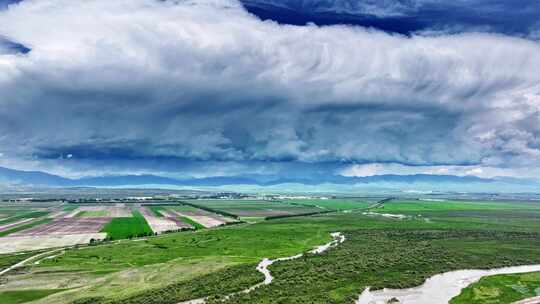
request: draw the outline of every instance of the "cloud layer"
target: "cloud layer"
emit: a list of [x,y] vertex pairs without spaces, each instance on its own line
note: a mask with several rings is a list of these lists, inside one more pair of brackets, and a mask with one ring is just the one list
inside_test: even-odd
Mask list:
[[4,163],[61,164],[67,166],[98,163],[103,168],[121,163],[130,169],[160,167],[165,163],[208,162],[268,164],[293,162],[310,164],[391,162],[407,165],[469,165],[499,167],[540,166],[540,42],[507,36],[474,33],[450,35],[405,37],[357,27],[337,26],[328,27],[279,25],[273,22],[263,22],[247,12],[239,2],[231,0],[195,0],[189,1],[121,0],[113,1],[25,0],[0,12],[0,34],[31,49],[29,54],[0,54],[0,152]]

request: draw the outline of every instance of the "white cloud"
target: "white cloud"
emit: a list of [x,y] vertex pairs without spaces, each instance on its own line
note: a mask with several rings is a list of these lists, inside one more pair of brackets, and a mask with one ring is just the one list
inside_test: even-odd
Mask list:
[[[11,158],[48,158],[70,151],[81,161],[98,153],[111,157],[173,157],[191,159],[241,161],[268,160],[390,162],[420,165],[445,164],[451,165],[474,164],[481,166],[538,166],[540,125],[538,115],[540,108],[540,43],[498,35],[472,34],[409,38],[356,27],[283,26],[272,22],[263,22],[244,11],[239,2],[222,0],[177,1],[125,0],[108,1],[27,0],[0,13],[0,34],[31,47],[32,52],[25,56],[0,55],[0,134],[0,145]],[[377,165],[359,169],[361,174],[383,170]]]
[[513,168],[502,168],[486,166],[410,166],[398,164],[387,164],[376,163],[372,164],[358,164],[345,166],[337,171],[337,174],[350,177],[360,177],[380,175],[390,174],[407,175],[423,174],[444,175],[467,176],[475,176],[484,178],[505,177],[516,177],[537,178],[540,173],[540,168],[523,168],[519,167]]

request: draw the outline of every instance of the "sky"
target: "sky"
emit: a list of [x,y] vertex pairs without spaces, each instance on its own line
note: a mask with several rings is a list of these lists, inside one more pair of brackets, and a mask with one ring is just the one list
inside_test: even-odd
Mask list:
[[40,170],[69,177],[148,173],[181,178],[253,174],[291,176],[318,174],[365,176],[381,174],[446,174],[455,175],[537,177],[540,169],[540,1],[462,0],[452,2],[435,0],[334,1],[206,0],[87,0],[44,0],[0,1],[0,166],[25,170]]

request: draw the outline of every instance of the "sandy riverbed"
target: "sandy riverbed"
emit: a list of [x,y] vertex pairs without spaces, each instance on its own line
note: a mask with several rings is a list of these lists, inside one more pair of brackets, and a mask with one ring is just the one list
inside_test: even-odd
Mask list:
[[430,278],[422,285],[417,287],[406,289],[387,289],[372,291],[367,288],[359,297],[355,304],[385,304],[390,299],[395,298],[399,300],[401,304],[446,304],[453,298],[460,294],[461,290],[481,279],[482,277],[501,274],[508,274],[532,272],[540,271],[540,265],[526,265],[522,266],[509,267],[487,270],[463,270],[448,272],[436,275]]

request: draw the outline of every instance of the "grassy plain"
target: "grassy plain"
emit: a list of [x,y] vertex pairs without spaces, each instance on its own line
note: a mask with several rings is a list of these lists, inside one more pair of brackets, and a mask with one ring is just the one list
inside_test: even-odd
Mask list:
[[269,267],[276,279],[272,284],[259,288],[249,294],[241,294],[225,302],[227,303],[352,303],[365,288],[369,286],[373,289],[392,288],[407,288],[422,284],[424,280],[437,273],[466,268],[485,268],[500,267],[515,264],[540,263],[540,240],[537,234],[522,233],[430,230],[356,230],[346,232],[347,241],[340,246],[321,255],[309,255],[304,258],[278,263]]
[[144,236],[149,235],[153,233],[150,227],[142,215],[139,211],[132,211],[132,217],[118,218],[113,218],[102,230],[102,232],[106,232],[109,238],[113,240]]
[[532,273],[501,275],[490,276],[482,278],[479,282],[475,283],[468,287],[457,297],[451,300],[450,304],[467,304],[471,303],[484,304],[502,304],[511,303],[523,299],[536,296],[540,296],[540,272],[532,272]]
[[4,269],[23,260],[30,257],[36,253],[24,253],[22,254],[0,254],[0,270]]
[[2,300],[1,304],[17,304],[24,303],[40,299],[48,296],[58,292],[64,291],[63,289],[51,290],[42,290],[36,289],[38,290],[11,291],[0,292],[0,299]]
[[[499,205],[487,208],[483,205],[457,208],[452,204],[433,204],[433,202],[405,201],[399,207],[399,202],[392,207],[398,214],[410,209],[412,218],[401,220],[364,216],[360,210],[262,222],[171,234],[140,240],[121,242],[68,250],[62,255],[31,266],[23,273],[9,275],[7,284],[0,286],[0,291],[17,290],[24,286],[42,286],[49,289],[82,287],[49,296],[35,303],[173,303],[203,296],[219,297],[262,281],[262,277],[253,267],[264,257],[274,258],[294,255],[329,241],[329,232],[342,231],[348,239],[337,248],[320,255],[310,255],[298,260],[277,263],[270,268],[276,279],[272,284],[258,289],[249,294],[229,299],[230,303],[350,303],[367,285],[375,288],[415,286],[426,278],[439,272],[465,268],[480,268],[535,263],[540,263],[540,217],[528,217],[524,210],[537,210],[535,205]],[[379,211],[385,212],[389,204]]]

